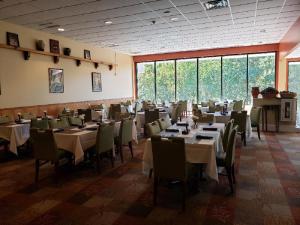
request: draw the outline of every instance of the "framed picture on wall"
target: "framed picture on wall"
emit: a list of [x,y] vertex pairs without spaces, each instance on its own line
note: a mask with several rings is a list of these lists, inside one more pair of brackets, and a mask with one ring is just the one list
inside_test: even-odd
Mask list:
[[51,53],[60,54],[59,41],[57,40],[50,39],[49,41],[50,47],[50,51]]
[[14,33],[7,32],[7,45],[13,46],[15,47],[19,47],[19,41],[18,34]]
[[48,72],[49,74],[49,93],[63,93],[64,91],[64,78],[63,69],[51,68],[50,67]]
[[281,117],[281,121],[294,121],[295,119],[296,104],[296,100],[294,99],[281,99],[281,114],[280,112]]
[[92,91],[95,92],[102,92],[102,86],[101,73],[93,72],[92,73]]
[[84,50],[84,58],[87,59],[91,60],[91,54],[89,50]]

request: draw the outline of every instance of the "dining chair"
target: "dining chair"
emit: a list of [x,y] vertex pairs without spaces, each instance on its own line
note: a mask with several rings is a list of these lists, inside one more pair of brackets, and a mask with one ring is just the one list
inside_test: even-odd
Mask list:
[[186,200],[187,173],[186,170],[185,145],[184,138],[173,137],[168,139],[162,138],[159,136],[152,136],[151,138],[153,158],[154,181],[153,204],[156,205],[157,201],[158,190],[159,180],[173,180],[181,182],[182,194],[182,209],[185,210]]
[[111,155],[110,156],[112,167],[114,167],[114,157],[113,153],[114,145],[114,135],[115,123],[113,122],[108,123],[110,124],[103,124],[99,125],[96,138],[95,153],[96,159],[96,163],[98,174],[100,170],[100,155],[105,154],[103,153],[108,153]]
[[30,120],[32,121],[31,122],[30,127],[32,128],[45,129],[49,129],[49,125],[48,120],[47,118],[40,119],[34,118]]
[[211,100],[209,100],[208,103],[208,107],[209,107],[208,111],[211,113],[214,113],[216,110],[215,101]]
[[231,192],[232,193],[234,193],[234,189],[233,184],[235,184],[236,180],[235,179],[235,168],[234,164],[235,160],[235,144],[236,138],[237,128],[236,126],[232,128],[229,135],[228,143],[226,147],[226,152],[225,154],[217,155],[216,160],[218,169],[220,167],[221,167],[225,168],[226,172],[226,174],[221,174],[219,175],[224,175],[228,177],[229,184]]
[[59,119],[54,119],[48,120],[49,122],[49,126],[51,129],[60,128],[64,128],[62,129],[70,127],[70,125],[67,117],[62,117]]
[[166,118],[161,118],[157,120],[159,124],[160,128],[160,130],[164,130],[170,127],[171,126],[172,126],[170,119],[168,117]]
[[192,116],[193,121],[196,123],[213,123],[215,122],[215,118],[214,114],[211,114],[203,113],[197,116]]
[[237,132],[240,136],[241,134],[241,139],[244,144],[245,147],[246,145],[246,131],[247,115],[247,111],[243,111],[237,112],[238,111],[233,111],[232,110],[230,119],[234,119],[234,126],[238,125]]
[[252,107],[250,112],[251,126],[252,128],[255,127],[257,128],[257,132],[259,140],[261,140],[260,135],[260,124],[262,108],[260,107]]
[[242,111],[243,109],[243,100],[239,100],[239,101],[234,102],[232,110],[235,111]]
[[227,124],[225,128],[225,130],[221,137],[222,139],[223,152],[226,152],[227,151],[227,147],[229,138],[229,135],[232,129],[234,124],[234,120],[232,118]]
[[51,130],[43,130],[35,128],[31,128],[30,130],[31,142],[32,140],[33,153],[35,161],[35,183],[37,184],[39,176],[39,170],[41,166],[49,162],[53,163],[55,168],[55,176],[57,180],[57,177],[59,164],[59,160],[65,157],[66,156],[66,152],[65,151],[58,148],[55,141],[53,131]]
[[147,123],[146,126],[148,137],[153,137],[151,136],[158,135],[161,131],[161,129],[158,121],[154,121],[151,123]]
[[144,135],[145,137],[150,136],[147,133],[147,131],[146,124],[151,123],[159,119],[159,109],[146,109],[145,112],[145,120],[144,131]]
[[173,124],[177,122],[178,121],[178,117],[180,121],[182,120],[181,116],[182,112],[182,105],[180,104],[173,104],[172,106],[171,119],[171,123]]
[[3,124],[8,123],[12,120],[8,117],[10,116],[4,115],[2,116],[0,116],[0,124]]
[[70,116],[72,117],[68,117],[69,124],[72,126],[82,126],[82,119],[78,117]]
[[132,159],[133,157],[132,137],[132,132],[133,120],[130,118],[126,118],[128,119],[122,119],[121,122],[120,127],[119,134],[116,138],[115,136],[115,142],[117,146],[117,148],[120,154],[121,160],[122,164],[124,160],[123,157],[123,146],[127,145],[129,148],[131,153]]
[[77,112],[78,110],[78,115],[84,115],[84,121],[87,122],[91,121],[92,119],[92,114],[91,109],[78,109]]
[[114,114],[119,113],[121,113],[121,104],[111,104],[109,110],[109,118],[114,120],[116,119],[116,115]]

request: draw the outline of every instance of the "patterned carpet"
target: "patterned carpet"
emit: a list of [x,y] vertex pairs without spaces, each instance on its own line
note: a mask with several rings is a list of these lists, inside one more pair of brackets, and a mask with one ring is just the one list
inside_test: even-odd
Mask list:
[[142,174],[142,161],[143,141],[138,145],[134,146],[135,157],[132,161],[128,153],[125,158],[127,163],[121,164],[118,158],[115,168],[111,169],[109,160],[104,159],[99,176],[90,164],[82,164],[72,168],[64,166],[60,169],[58,182],[54,182],[52,165],[46,166],[41,170],[39,187],[35,188],[33,184],[34,172],[34,161],[29,158],[11,160],[0,164],[0,225],[24,225],[28,224],[35,225],[105,225],[111,224],[118,225],[155,224],[173,225],[177,224],[184,225],[192,224],[217,225],[233,224],[238,225],[287,225],[300,224],[300,134],[282,134],[266,133],[262,135],[262,141],[258,141],[256,132],[248,143],[246,147],[242,147],[238,138],[236,159],[237,179],[236,191],[234,195],[228,195],[228,185],[226,177],[221,177],[219,185],[212,181],[200,181],[199,192],[188,196],[186,213],[181,211],[180,197],[177,186],[164,186],[159,189],[158,200],[158,206],[152,207],[152,180]]

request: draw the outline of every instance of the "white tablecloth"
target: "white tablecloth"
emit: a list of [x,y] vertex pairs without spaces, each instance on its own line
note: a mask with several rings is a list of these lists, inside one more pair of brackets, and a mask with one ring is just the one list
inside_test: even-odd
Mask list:
[[30,135],[30,124],[14,124],[12,125],[0,125],[0,137],[9,141],[10,142],[9,149],[12,152],[17,155],[17,147],[22,145],[29,139]]
[[[186,157],[186,161],[192,163],[207,163],[206,170],[206,174],[211,178],[218,181],[218,177],[216,161],[216,152],[223,151],[221,138],[219,133],[224,131],[224,124],[215,124],[209,127],[217,127],[219,131],[203,131],[203,127],[209,126],[207,125],[201,124],[197,129],[191,130],[188,135],[178,135],[178,137],[185,137]],[[151,142],[150,138],[146,140],[143,158],[143,172],[147,174],[152,167],[153,169],[153,159]],[[194,138],[195,134],[200,134],[215,137],[211,140],[206,140],[204,139],[199,141]]]
[[91,110],[92,118],[92,120],[99,120],[102,115],[103,117],[103,110]]

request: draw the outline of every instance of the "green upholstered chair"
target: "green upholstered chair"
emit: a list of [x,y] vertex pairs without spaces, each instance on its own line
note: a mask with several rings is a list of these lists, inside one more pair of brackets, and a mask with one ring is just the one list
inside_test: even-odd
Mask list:
[[82,121],[81,118],[72,116],[73,117],[68,117],[69,123],[71,126],[81,126],[82,125]]
[[234,102],[232,111],[233,110],[234,111],[242,111],[243,109],[243,100],[241,100]]
[[21,114],[21,118],[24,119],[29,120],[37,118],[37,117],[34,113],[28,112],[23,113]]
[[161,129],[158,121],[155,121],[151,123],[147,123],[146,126],[148,137],[153,137],[151,136],[158,135],[161,131]]
[[241,134],[241,139],[243,142],[245,147],[246,145],[246,129],[247,115],[247,111],[242,111],[238,112],[236,111],[232,111],[231,114],[231,119],[234,119],[234,126],[238,126],[237,132],[240,136]]
[[55,167],[55,171],[57,175],[57,172],[59,164],[59,160],[64,157],[66,152],[62,150],[58,149],[58,148],[55,141],[53,131],[51,130],[44,130],[33,128],[31,128],[30,133],[32,144],[33,149],[33,153],[35,160],[35,181],[37,184],[39,175],[39,170],[40,166],[41,166],[50,161],[50,162],[54,163]]
[[0,116],[0,124],[10,123],[9,122],[11,121],[9,117],[10,116],[5,115],[4,116]]
[[164,130],[171,126],[172,126],[170,119],[168,117],[166,118],[161,118],[157,120],[159,124],[160,128],[160,130]]
[[212,113],[214,113],[216,110],[215,101],[211,100],[209,100],[208,103],[209,110],[208,111]]
[[96,159],[97,170],[99,173],[100,167],[100,155],[106,153],[110,153],[110,155],[112,167],[114,167],[114,158],[113,154],[114,144],[114,134],[115,124],[116,123],[112,122],[108,124],[103,124],[99,125],[99,126],[96,139],[95,151]]
[[192,116],[192,118],[195,124],[196,123],[213,123],[215,122],[215,118],[213,114],[210,114],[205,113],[201,114],[197,116]]
[[198,116],[202,115],[202,112],[200,108],[199,110],[198,104],[193,104],[192,107],[192,115],[194,116]]
[[260,107],[252,107],[251,111],[250,111],[251,127],[255,127],[257,128],[257,132],[259,140],[261,139],[260,136],[260,124],[262,108]]
[[59,119],[55,119],[49,120],[49,126],[51,129],[60,128],[66,128],[70,127],[70,125],[67,117],[62,117]]
[[39,119],[39,120],[35,118],[36,119],[31,119],[31,128],[45,129],[49,129],[49,126],[48,119]]
[[127,145],[129,148],[130,149],[132,158],[133,158],[132,138],[132,132],[133,120],[130,118],[126,118],[128,119],[122,119],[121,121],[119,133],[118,137],[115,138],[115,142],[117,146],[118,151],[120,152],[121,159],[122,163],[124,161],[123,156],[123,146]]
[[227,150],[228,141],[229,139],[229,135],[233,127],[234,121],[232,118],[227,124],[225,128],[224,134],[222,134],[222,141],[223,151],[226,152]]
[[119,113],[120,115],[121,111],[121,104],[111,104],[109,110],[109,118],[115,120],[116,118],[115,119],[116,115],[114,114]]
[[[228,143],[226,149],[226,154],[221,155],[216,157],[217,167],[224,167],[226,171],[226,175],[228,178],[229,183],[231,192],[232,194],[234,191],[234,189],[233,185],[235,182],[235,170],[234,166],[235,154],[235,142],[236,138],[237,128],[235,125],[235,127],[231,129],[229,136]],[[223,175],[225,174],[220,174]]]
[[171,117],[171,123],[173,124],[177,122],[179,117],[180,122],[181,121],[182,105],[180,104],[173,104],[172,108]]
[[174,180],[179,181],[182,185],[182,205],[183,211],[185,208],[186,189],[187,181],[186,159],[185,156],[185,143],[183,138],[173,138],[165,139],[158,136],[152,136],[151,138],[153,158],[154,182],[154,189],[153,202],[155,206],[157,202],[157,193],[158,189],[159,181],[164,179],[169,180]]
[[64,108],[58,115],[59,118],[63,117],[67,117],[74,116],[75,113],[74,110],[69,110],[71,109]]

